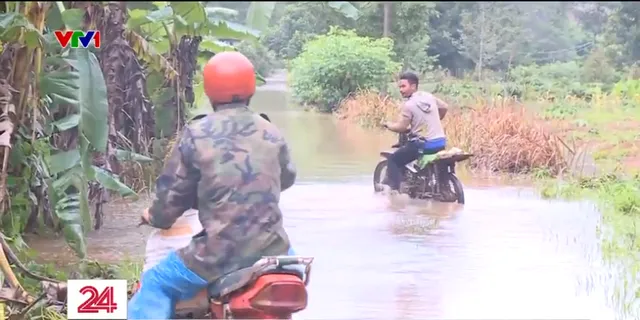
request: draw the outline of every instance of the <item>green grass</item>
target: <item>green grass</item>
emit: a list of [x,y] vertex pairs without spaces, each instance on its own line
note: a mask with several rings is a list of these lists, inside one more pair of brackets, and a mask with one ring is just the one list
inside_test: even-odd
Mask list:
[[596,165],[603,169],[602,172],[622,171],[628,173],[636,173],[638,165],[630,165],[640,159],[640,145],[636,141],[640,141],[640,134],[638,130],[640,126],[640,106],[628,99],[623,99],[608,95],[597,95],[588,103],[574,99],[566,99],[543,108],[540,114],[549,120],[560,120],[571,125],[571,129],[560,134],[568,141],[577,141],[578,145],[590,145]]

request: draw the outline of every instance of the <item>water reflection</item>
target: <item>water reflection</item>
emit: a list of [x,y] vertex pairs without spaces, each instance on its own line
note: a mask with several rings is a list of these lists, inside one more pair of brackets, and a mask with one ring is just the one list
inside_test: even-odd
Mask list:
[[[436,318],[555,318],[611,319],[612,314],[603,303],[601,289],[588,293],[577,284],[578,277],[598,270],[591,270],[584,246],[596,251],[595,228],[598,218],[597,213],[582,210],[578,203],[548,203],[514,189],[469,190],[468,204],[461,211],[452,207],[449,214],[429,215],[429,210],[409,209],[399,213],[384,212],[386,198],[371,195],[369,185],[341,184],[325,188],[309,185],[300,186],[283,195],[283,207],[287,208],[287,227],[299,251],[315,253],[317,263],[310,306],[300,317],[339,319],[400,317],[413,319]],[[390,304],[410,306],[402,309],[382,307]],[[398,225],[427,227],[398,229]],[[404,294],[389,297],[389,292],[400,292]],[[440,221],[436,227],[431,223],[433,219]],[[331,304],[333,313],[326,309]],[[514,203],[520,203],[516,211]],[[304,197],[304,204],[298,201]]]
[[283,108],[283,101],[287,101],[285,94],[279,91],[266,91],[262,90],[257,92],[251,107],[257,111],[267,113],[274,123],[278,125],[286,136],[287,140],[291,147],[293,159],[298,167],[300,177],[304,178],[325,180],[330,179],[347,180],[354,177],[360,177],[365,174],[369,174],[379,159],[379,152],[388,149],[397,139],[391,133],[369,131],[340,121],[330,115],[304,111],[300,108],[295,109]]

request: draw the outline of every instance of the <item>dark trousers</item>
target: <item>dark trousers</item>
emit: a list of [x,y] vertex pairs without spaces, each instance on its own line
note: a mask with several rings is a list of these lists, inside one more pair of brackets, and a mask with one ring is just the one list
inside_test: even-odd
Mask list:
[[391,190],[399,190],[405,171],[405,166],[415,160],[421,155],[420,150],[422,146],[422,154],[433,154],[445,149],[444,142],[442,144],[438,143],[431,145],[427,144],[425,149],[425,142],[415,141],[411,141],[397,150],[388,158],[387,169],[388,184]]
[[415,160],[419,157],[419,146],[417,142],[410,142],[395,151],[388,159],[387,169],[388,183],[391,190],[399,190],[400,185],[404,176],[405,166]]

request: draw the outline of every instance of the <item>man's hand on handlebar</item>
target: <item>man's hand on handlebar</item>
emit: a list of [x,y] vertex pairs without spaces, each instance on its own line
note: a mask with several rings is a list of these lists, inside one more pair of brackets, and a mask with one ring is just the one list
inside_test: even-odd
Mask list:
[[140,217],[140,221],[138,225],[139,226],[146,225],[150,225],[150,219],[149,208],[146,208],[143,213]]

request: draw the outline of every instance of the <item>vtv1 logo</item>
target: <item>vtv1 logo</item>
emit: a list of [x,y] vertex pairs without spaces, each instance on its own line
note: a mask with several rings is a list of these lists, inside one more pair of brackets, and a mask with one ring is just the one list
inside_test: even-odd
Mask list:
[[127,284],[126,280],[108,280],[96,279],[94,280],[68,280],[67,285],[67,313],[68,319],[127,319]]
[[93,39],[93,44],[95,48],[100,48],[101,41],[100,40],[100,31],[95,30],[83,31],[64,31],[58,30],[53,33],[61,47],[67,48],[70,42],[72,48],[78,48],[80,47],[87,48]]

